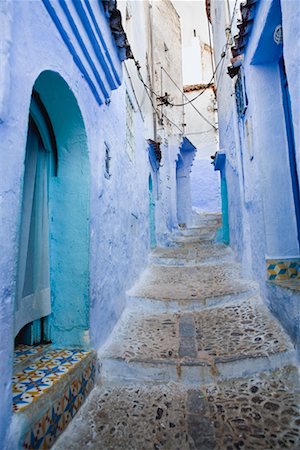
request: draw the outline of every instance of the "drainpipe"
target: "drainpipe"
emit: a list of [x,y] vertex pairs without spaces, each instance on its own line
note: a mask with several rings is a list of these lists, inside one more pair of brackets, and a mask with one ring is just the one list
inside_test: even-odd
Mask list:
[[231,24],[231,20],[230,5],[229,0],[226,0],[225,5],[225,31],[227,42],[230,42],[231,32],[230,26]]

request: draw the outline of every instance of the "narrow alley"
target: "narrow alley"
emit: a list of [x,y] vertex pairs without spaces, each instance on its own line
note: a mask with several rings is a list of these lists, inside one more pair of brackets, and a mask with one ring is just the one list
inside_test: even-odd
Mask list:
[[300,0],[0,0],[0,220],[0,450],[300,450],[300,27]]
[[222,217],[216,213],[199,215],[193,227],[177,232],[170,247],[157,248],[151,253],[149,265],[136,285],[128,293],[127,306],[108,342],[98,353],[99,378],[88,399],[67,429],[54,444],[54,450],[77,449],[110,450],[125,449],[207,450],[260,449],[298,449],[300,445],[299,381],[294,347],[279,323],[266,308],[258,292],[258,285],[242,278],[239,265],[235,261],[231,249],[221,244],[214,243],[216,230]]

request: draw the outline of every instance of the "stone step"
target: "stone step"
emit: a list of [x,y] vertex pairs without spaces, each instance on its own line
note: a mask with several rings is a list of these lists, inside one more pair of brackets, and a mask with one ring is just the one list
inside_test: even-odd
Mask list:
[[203,264],[196,266],[149,266],[143,273],[140,279],[132,289],[127,292],[128,296],[128,304],[138,302],[142,308],[144,299],[148,299],[168,303],[180,303],[186,305],[185,309],[190,305],[192,309],[195,303],[205,305],[220,301],[245,293],[252,294],[258,290],[257,284],[240,278],[240,269],[238,265],[232,262],[228,262],[225,264]]
[[178,244],[183,243],[210,243],[214,243],[216,234],[215,230],[209,230],[199,234],[188,236],[180,235],[176,235],[173,237],[173,241]]
[[223,263],[233,260],[233,255],[232,251],[229,247],[222,244],[203,244],[192,243],[188,244],[183,244],[175,247],[157,248],[152,251],[149,257],[149,263],[153,265],[174,265],[187,266],[210,262]]
[[56,349],[49,345],[45,346],[23,346],[16,348],[16,360],[14,376],[12,380],[13,396],[13,405],[15,429],[20,430],[16,437],[15,448],[50,448],[57,437],[66,427],[78,410],[93,387],[95,380],[96,356],[95,352],[79,349]]
[[255,300],[193,313],[140,314],[136,311],[126,311],[113,333],[110,340],[99,354],[101,365],[100,375],[102,382],[114,383],[159,382],[207,383],[215,379],[229,378],[277,368],[295,361],[295,350],[288,337],[274,317],[268,311],[261,301]]
[[178,233],[174,236],[180,235],[178,236],[191,237],[195,236],[201,238],[202,235],[206,236],[206,235],[211,233],[215,233],[219,225],[218,223],[209,226],[205,225],[197,227],[195,227],[180,229]]
[[193,214],[192,221],[192,227],[194,227],[205,226],[205,225],[209,226],[213,225],[217,226],[222,223],[222,215],[219,213],[203,213],[201,214]]
[[152,386],[135,384],[135,386],[97,386],[89,397],[87,401],[65,432],[54,445],[53,450],[77,449],[110,450],[126,449],[161,450],[208,450],[243,449],[260,450],[285,448],[295,450],[300,448],[300,439],[299,380],[297,370],[293,367],[288,366],[270,373],[256,374],[247,378],[237,378],[221,383],[188,387],[174,383]]

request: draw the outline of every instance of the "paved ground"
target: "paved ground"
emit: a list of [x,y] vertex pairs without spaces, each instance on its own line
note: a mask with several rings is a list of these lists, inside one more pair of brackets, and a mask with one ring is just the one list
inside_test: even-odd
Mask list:
[[56,442],[54,449],[133,450],[177,450],[296,449],[300,449],[300,396],[299,373],[295,365],[294,348],[285,332],[264,305],[254,284],[242,278],[238,267],[229,248],[213,243],[214,232],[221,220],[215,215],[207,215],[199,218],[195,228],[182,231],[174,240],[174,246],[155,250],[150,257],[150,265],[129,295],[128,306],[107,344],[99,353],[100,371],[99,383],[69,427]]

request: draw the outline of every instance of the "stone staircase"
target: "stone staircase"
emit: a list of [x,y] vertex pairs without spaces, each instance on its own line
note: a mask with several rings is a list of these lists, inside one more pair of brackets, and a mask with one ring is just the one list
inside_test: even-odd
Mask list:
[[176,235],[172,247],[155,249],[150,256],[150,264],[136,285],[128,293],[128,305],[109,340],[99,353],[100,375],[98,384],[79,413],[55,444],[55,449],[151,449],[183,450],[193,449],[210,450],[300,448],[299,378],[294,347],[285,332],[263,303],[256,284],[242,278],[239,265],[235,262],[231,250],[223,245],[214,243],[214,236],[221,219],[215,215],[203,215],[195,228],[185,229]]

